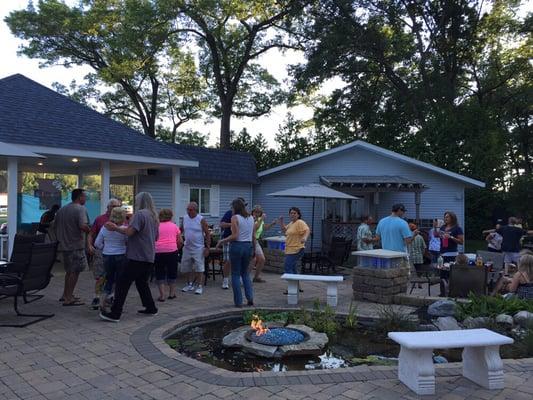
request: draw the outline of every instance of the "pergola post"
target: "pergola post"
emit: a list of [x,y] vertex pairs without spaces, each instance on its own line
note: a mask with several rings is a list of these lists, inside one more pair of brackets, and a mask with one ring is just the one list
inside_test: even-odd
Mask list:
[[14,157],[8,157],[7,168],[8,179],[7,183],[8,201],[8,259],[10,258],[13,248],[15,236],[17,232],[18,198],[17,200],[18,184],[18,159]]
[[101,188],[100,200],[101,214],[104,214],[107,210],[107,204],[110,198],[110,164],[109,160],[101,160],[100,163]]
[[415,220],[418,225],[420,224],[420,211],[421,195],[420,191],[415,191]]
[[179,224],[178,216],[182,214],[185,210],[180,210],[181,197],[180,178],[180,171],[179,167],[173,166],[172,169],[172,209],[175,219],[175,223]]

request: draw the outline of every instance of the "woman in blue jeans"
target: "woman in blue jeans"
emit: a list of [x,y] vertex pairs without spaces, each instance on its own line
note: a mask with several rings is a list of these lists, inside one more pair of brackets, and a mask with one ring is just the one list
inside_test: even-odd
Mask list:
[[232,207],[233,215],[231,219],[231,235],[217,243],[218,248],[227,243],[230,243],[230,248],[229,255],[231,266],[231,274],[234,303],[236,307],[242,307],[243,300],[240,285],[240,280],[242,279],[248,306],[253,306],[253,289],[248,270],[249,263],[252,257],[255,246],[255,236],[254,219],[246,209],[246,205],[242,199],[235,199],[232,203]]

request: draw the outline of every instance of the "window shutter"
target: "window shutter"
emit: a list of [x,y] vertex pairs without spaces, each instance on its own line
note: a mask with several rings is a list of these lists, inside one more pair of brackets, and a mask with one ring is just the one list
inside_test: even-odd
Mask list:
[[219,215],[220,202],[219,199],[220,189],[219,185],[211,185],[210,194],[210,216],[214,217],[218,217]]
[[190,189],[189,184],[181,183],[180,184],[180,206],[178,212],[178,214],[175,219],[176,222],[180,221],[180,220],[186,213],[186,209],[187,205],[190,201]]

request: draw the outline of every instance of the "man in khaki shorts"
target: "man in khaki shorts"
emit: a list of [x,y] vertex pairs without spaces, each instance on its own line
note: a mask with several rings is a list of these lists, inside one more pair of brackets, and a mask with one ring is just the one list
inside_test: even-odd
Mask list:
[[54,223],[54,227],[59,245],[59,249],[63,254],[63,260],[65,271],[65,279],[63,295],[61,299],[64,306],[72,306],[83,305],[84,303],[75,298],[73,293],[77,283],[79,275],[88,265],[86,254],[86,235],[90,230],[88,223],[88,217],[86,209],[84,205],[86,201],[86,196],[83,189],[74,189],[71,196],[72,202],[62,208],[57,212]]
[[188,278],[187,284],[182,290],[183,292],[194,291],[195,294],[201,295],[203,291],[202,281],[205,268],[205,259],[209,254],[210,234],[207,222],[198,212],[198,206],[196,202],[192,202],[187,205],[187,213],[183,218],[183,224],[182,229],[185,239],[180,269],[182,273],[186,273]]

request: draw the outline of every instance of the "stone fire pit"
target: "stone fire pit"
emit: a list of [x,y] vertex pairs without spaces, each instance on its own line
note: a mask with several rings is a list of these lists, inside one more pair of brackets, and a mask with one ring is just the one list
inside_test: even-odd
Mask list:
[[329,342],[326,334],[317,332],[305,325],[289,325],[286,327],[270,327],[270,332],[258,336],[255,331],[248,326],[243,326],[232,331],[223,338],[222,345],[228,348],[239,348],[247,353],[262,357],[271,358],[280,358],[295,355],[321,355],[324,347]]

